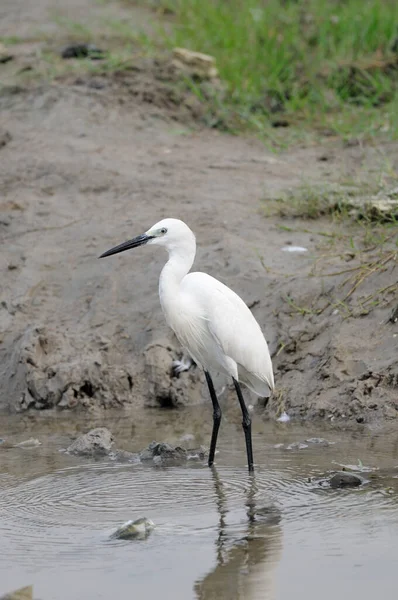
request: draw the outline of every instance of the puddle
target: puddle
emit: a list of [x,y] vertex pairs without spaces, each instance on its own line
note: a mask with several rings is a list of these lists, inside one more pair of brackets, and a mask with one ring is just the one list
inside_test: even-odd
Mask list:
[[[175,600],[204,599],[290,600],[294,598],[333,600],[338,596],[369,599],[381,593],[390,598],[395,587],[398,556],[398,468],[397,434],[383,431],[338,431],[317,426],[291,423],[265,423],[256,417],[253,440],[257,468],[254,480],[246,473],[244,439],[238,422],[226,413],[220,432],[216,470],[191,462],[182,467],[160,467],[72,457],[59,452],[77,435],[92,426],[105,425],[115,434],[118,447],[137,452],[154,439],[176,443],[183,438],[208,445],[212,416],[203,424],[203,407],[180,411],[147,411],[128,415],[107,413],[98,423],[67,414],[56,417],[0,417],[0,436],[6,440],[0,447],[0,594],[33,583],[35,596],[43,600],[153,598],[166,594]],[[370,483],[358,489],[331,490],[317,485],[316,480],[331,470],[339,470],[341,464],[359,466]],[[155,521],[156,527],[146,540],[125,541],[109,538],[123,522],[145,516]],[[325,438],[331,445],[309,444],[305,449],[286,451],[286,446],[313,438]],[[30,438],[40,440],[41,446],[4,447]],[[247,517],[257,513],[254,520]]]

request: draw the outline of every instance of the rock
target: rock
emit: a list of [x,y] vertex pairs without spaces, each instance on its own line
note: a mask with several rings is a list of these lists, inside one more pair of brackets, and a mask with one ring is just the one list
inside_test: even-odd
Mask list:
[[133,520],[128,521],[125,523],[111,535],[111,539],[131,540],[134,539],[146,539],[154,528],[154,524],[149,518],[144,517],[139,519],[133,521]]
[[37,447],[41,445],[41,443],[38,439],[34,438],[30,438],[28,439],[23,441],[16,444],[15,445],[14,447],[25,448],[32,448]]
[[196,52],[183,48],[173,48],[173,57],[172,64],[175,69],[185,74],[198,79],[203,80],[215,79],[218,75],[215,59],[214,57],[202,53]]
[[330,487],[334,488],[353,487],[358,487],[364,483],[364,479],[356,474],[344,471],[336,473],[329,479]]
[[177,462],[186,461],[188,457],[188,451],[180,446],[174,447],[166,443],[161,443],[154,441],[149,444],[149,446],[141,452],[139,456],[141,461],[147,461],[151,460],[156,463],[167,462]]
[[81,436],[74,441],[67,449],[67,453],[83,456],[99,456],[108,455],[111,450],[113,439],[112,433],[106,428],[96,428]]
[[0,600],[33,600],[33,587],[31,586],[27,586],[19,589],[12,592],[4,595],[0,597]]
[[105,51],[96,47],[95,45],[86,43],[78,43],[67,46],[63,49],[61,53],[61,57],[65,59],[80,58],[89,58],[92,60],[96,60],[103,59],[106,55]]

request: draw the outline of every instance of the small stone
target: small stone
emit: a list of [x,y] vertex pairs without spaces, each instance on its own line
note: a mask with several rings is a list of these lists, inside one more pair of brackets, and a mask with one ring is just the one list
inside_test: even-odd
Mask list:
[[342,471],[334,474],[329,481],[330,487],[334,488],[353,487],[358,487],[364,483],[364,479],[358,475],[344,471]]
[[89,58],[92,60],[97,60],[102,59],[106,56],[104,50],[100,49],[93,44],[83,43],[79,43],[75,44],[72,44],[64,48],[61,53],[61,57],[65,59],[80,58]]
[[215,58],[209,55],[189,50],[185,48],[173,48],[173,59],[172,64],[177,70],[189,75],[203,80],[216,78],[218,76],[218,72],[216,66]]
[[129,540],[136,539],[146,539],[154,528],[154,523],[149,519],[145,517],[133,521],[133,520],[128,521],[125,523],[111,535],[111,539]]
[[178,462],[182,460],[187,460],[187,450],[181,447],[174,447],[166,443],[159,443],[154,441],[149,444],[149,446],[141,452],[139,456],[141,461],[145,461],[152,460],[156,464],[163,462]]
[[67,452],[73,454],[84,456],[101,456],[109,454],[113,443],[113,437],[110,431],[106,428],[96,428],[83,435],[78,438],[67,448]]

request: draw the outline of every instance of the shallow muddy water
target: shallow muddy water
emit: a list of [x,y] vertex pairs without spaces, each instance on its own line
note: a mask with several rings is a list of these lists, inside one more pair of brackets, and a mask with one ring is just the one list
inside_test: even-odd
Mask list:
[[[188,445],[207,444],[211,425],[210,407],[199,407],[180,411],[107,414],[101,419],[69,415],[0,417],[0,436],[10,444],[37,437],[42,445],[31,448],[6,448],[7,443],[0,444],[0,594],[33,583],[35,597],[44,600],[92,600],[102,598],[158,598],[218,600],[248,599],[284,600],[354,598],[395,597],[398,557],[398,468],[398,433],[381,430],[343,430],[310,425],[268,423],[257,417],[254,425],[255,479],[246,473],[243,436],[236,415],[227,414],[221,426],[216,468],[212,471],[203,463],[189,461],[186,466],[158,467],[68,456],[62,451],[76,435],[94,426],[105,425],[115,434],[117,447],[137,452],[154,439],[175,444],[188,435]],[[370,482],[358,489],[334,490],[319,486],[318,479],[343,465],[355,465]],[[111,533],[123,522],[144,516],[154,520],[156,527],[147,540],[124,541],[110,540]],[[300,450],[286,450],[286,445],[315,437],[326,438],[332,445],[311,444]],[[258,514],[253,522],[247,514]]]

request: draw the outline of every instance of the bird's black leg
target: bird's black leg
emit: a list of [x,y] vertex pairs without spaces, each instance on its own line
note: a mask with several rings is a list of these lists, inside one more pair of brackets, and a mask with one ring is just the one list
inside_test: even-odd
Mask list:
[[213,406],[213,425],[211,441],[209,455],[208,463],[209,467],[213,466],[218,433],[221,421],[222,412],[219,404],[211,377],[208,371],[205,371],[206,380],[208,385],[209,390]]
[[240,386],[237,380],[233,379],[234,385],[236,390],[242,413],[243,418],[242,425],[244,431],[246,444],[247,456],[249,473],[254,472],[253,457],[252,443],[251,432],[251,418],[247,409],[242,393]]

